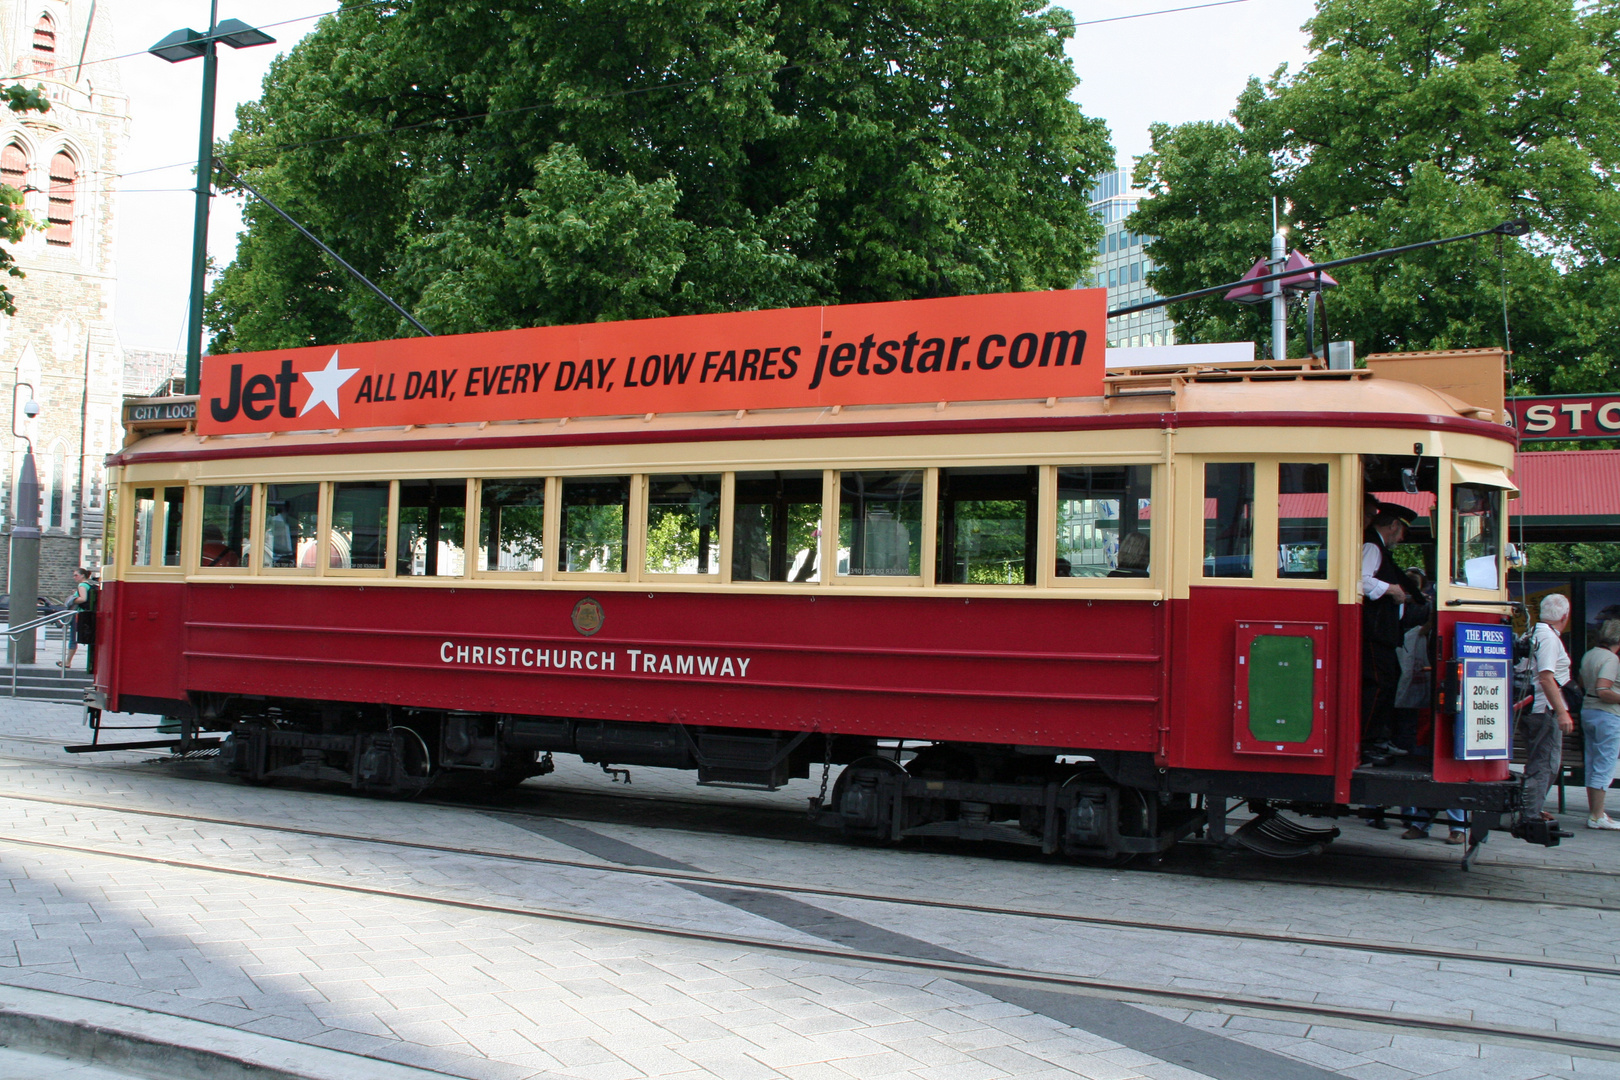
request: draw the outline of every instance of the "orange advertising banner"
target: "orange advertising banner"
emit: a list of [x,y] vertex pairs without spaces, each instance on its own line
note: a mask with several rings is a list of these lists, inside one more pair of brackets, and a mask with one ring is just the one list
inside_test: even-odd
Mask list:
[[197,431],[214,434],[745,409],[1084,396],[1103,393],[1106,290],[1086,289],[674,317],[208,356],[203,359]]

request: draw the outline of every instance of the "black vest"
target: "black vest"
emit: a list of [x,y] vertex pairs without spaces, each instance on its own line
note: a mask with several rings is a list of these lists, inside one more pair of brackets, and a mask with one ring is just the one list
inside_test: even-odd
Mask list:
[[[1392,648],[1399,648],[1404,642],[1400,603],[1387,592],[1375,600],[1371,599],[1365,601],[1363,615],[1363,639],[1365,643]],[[1374,576],[1379,581],[1409,589],[1410,584],[1405,574],[1400,570],[1383,540],[1376,530],[1369,526],[1364,534],[1364,541],[1377,545],[1380,561]]]

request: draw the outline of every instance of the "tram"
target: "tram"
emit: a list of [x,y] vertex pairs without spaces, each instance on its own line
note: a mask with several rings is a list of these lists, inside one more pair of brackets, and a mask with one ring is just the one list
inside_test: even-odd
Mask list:
[[1521,798],[1488,709],[1460,708],[1458,679],[1437,679],[1424,753],[1403,766],[1359,767],[1359,562],[1368,496],[1412,506],[1429,526],[1414,536],[1437,581],[1436,670],[1462,673],[1459,628],[1505,625],[1504,517],[1516,436],[1494,410],[1383,372],[1242,364],[1105,374],[1100,289],[561,327],[206,358],[199,398],[146,403],[108,474],[112,494],[90,707],[172,717],[185,748],[221,736],[230,771],[253,782],[328,780],[365,792],[404,794],[442,785],[508,786],[547,773],[557,753],[616,769],[649,766],[694,770],[698,783],[777,788],[794,778],[823,777],[818,820],[851,836],[893,841],[926,836],[1002,841],[1097,858],[1161,852],[1198,829],[1224,836],[1226,807],[1240,800],[1261,813],[1236,838],[1272,855],[1319,849],[1330,834],[1275,816],[1278,809],[1334,817],[1362,804],[1473,809],[1477,839]]

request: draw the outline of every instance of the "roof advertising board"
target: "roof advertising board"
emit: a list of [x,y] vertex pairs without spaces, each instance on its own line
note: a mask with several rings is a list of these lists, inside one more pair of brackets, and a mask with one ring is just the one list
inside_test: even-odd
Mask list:
[[662,318],[210,356],[203,361],[198,432],[215,434],[727,410],[1095,396],[1102,394],[1105,338],[1105,289],[1018,293]]

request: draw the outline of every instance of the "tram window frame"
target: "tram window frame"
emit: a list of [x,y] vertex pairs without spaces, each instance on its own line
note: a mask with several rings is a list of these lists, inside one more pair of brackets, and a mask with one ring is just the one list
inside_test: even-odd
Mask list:
[[[559,487],[557,476],[535,475],[531,473],[519,476],[487,476],[477,479],[474,505],[472,513],[477,522],[477,550],[468,563],[472,577],[506,582],[551,580],[555,562],[555,540],[557,524],[554,518]],[[541,568],[537,570],[479,569],[479,559],[487,560],[487,550],[484,495],[488,484],[506,484],[536,481],[541,484]]]
[[[641,557],[641,537],[645,524],[644,504],[640,473],[616,473],[598,470],[593,472],[559,476],[555,503],[556,509],[556,539],[553,551],[554,580],[577,581],[628,581],[634,579],[631,570],[639,565]],[[566,512],[569,508],[566,504],[568,487],[590,481],[621,481],[624,487],[623,520],[621,531],[621,555],[620,568],[616,570],[568,570],[568,542]]]
[[[789,585],[799,587],[819,587],[825,583],[828,494],[828,471],[819,469],[750,469],[730,474],[730,496],[722,505],[730,516],[725,526],[728,543],[724,569],[727,581],[742,586]],[[737,577],[738,560],[754,549],[738,537],[738,506],[773,506],[781,510],[781,521],[773,508],[767,527],[771,534],[765,543],[766,578]],[[792,507],[816,507],[815,523],[810,536],[812,556],[808,566],[800,557],[806,549],[802,546],[791,551]],[[768,503],[756,501],[754,485],[775,483],[781,493]],[[801,492],[814,486],[815,502],[789,498],[787,484]],[[741,502],[739,492],[748,492],[750,501]],[[798,579],[793,578],[795,571],[806,576]]]
[[[932,530],[935,534],[934,583],[948,588],[973,587],[1027,589],[1038,585],[1040,534],[1040,470],[1037,466],[993,465],[989,466],[942,467],[937,470],[933,504],[934,510]],[[972,571],[965,559],[965,549],[971,545],[962,539],[960,506],[971,504],[983,505],[997,502],[1023,502],[1022,559],[1010,558],[999,562],[1010,568],[1016,564],[1021,581],[978,581],[964,580]],[[994,486],[984,483],[994,476],[1005,477],[1008,499],[952,497],[954,489]],[[1010,522],[1014,519],[992,519],[982,513],[965,519],[974,522],[1003,521]],[[1010,531],[1006,537],[1010,542],[1014,536]]]
[[[398,482],[384,477],[346,477],[341,480],[328,481],[324,484],[323,503],[323,544],[321,549],[328,553],[326,564],[320,567],[320,576],[382,578],[393,577],[398,515]],[[383,565],[375,567],[353,567],[352,546],[348,556],[349,567],[330,566],[331,554],[336,547],[339,487],[377,484],[384,492],[383,514],[380,558]]]
[[[1167,531],[1164,527],[1154,528],[1154,507],[1163,505],[1164,476],[1157,464],[1150,461],[1122,461],[1112,462],[1075,460],[1047,467],[1042,482],[1040,531],[1044,546],[1041,556],[1041,569],[1048,587],[1060,589],[1155,589],[1161,576],[1159,569],[1168,560]],[[1072,559],[1068,576],[1059,576],[1057,562],[1060,557],[1058,539],[1062,471],[1076,469],[1140,469],[1146,471],[1148,517],[1146,535],[1148,539],[1148,565],[1144,574],[1122,572],[1116,561],[1104,575],[1073,575]],[[1124,491],[1129,492],[1132,478],[1127,477]],[[1167,519],[1167,512],[1160,510],[1160,519]]]
[[[1268,576],[1266,563],[1260,556],[1262,538],[1260,522],[1268,504],[1260,487],[1271,471],[1264,468],[1265,460],[1247,456],[1240,460],[1207,459],[1200,462],[1194,496],[1199,525],[1195,560],[1199,568],[1199,576],[1203,581],[1249,585]],[[1247,564],[1243,573],[1214,573],[1210,571],[1220,569],[1219,559],[1242,559],[1242,555],[1223,555],[1211,550],[1211,520],[1205,516],[1204,508],[1210,498],[1211,485],[1224,483],[1212,476],[1211,469],[1227,469],[1247,467],[1247,503],[1248,507]],[[1218,504],[1213,526],[1218,534],[1220,527],[1220,509]],[[1237,497],[1242,502],[1242,492]]]
[[[252,483],[199,483],[194,485],[198,510],[197,537],[195,548],[196,572],[211,575],[238,575],[251,573],[257,559],[261,496],[260,485]],[[243,536],[235,547],[240,556],[236,563],[207,562],[208,524],[206,518],[209,508],[208,493],[212,491],[227,491],[232,489],[245,490],[247,495],[245,509],[246,522]],[[224,541],[228,551],[232,549],[228,535]]]
[[[727,487],[724,474],[719,472],[660,472],[640,474],[637,485],[641,491],[641,512],[634,526],[641,537],[641,550],[636,564],[638,579],[649,581],[682,581],[721,582],[729,546],[722,532],[722,508],[725,504]],[[712,516],[710,553],[699,548],[696,558],[699,567],[709,564],[710,570],[656,570],[651,564],[654,499],[654,489],[657,484],[690,483],[695,480],[714,485],[714,501],[709,511]],[[700,506],[698,513],[699,544],[701,545],[703,510]]]
[[[468,547],[468,538],[475,538],[474,493],[477,485],[474,476],[412,476],[393,480],[391,489],[390,542],[388,573],[398,580],[420,584],[463,581],[468,579],[475,561]],[[424,542],[424,573],[399,572],[404,550],[400,533],[404,527],[406,487],[422,484],[436,485],[463,484],[461,504],[461,570],[456,573],[427,573],[429,565],[437,572],[440,551],[434,549],[431,561]],[[437,505],[441,520],[444,512],[455,510],[456,504],[452,501]],[[435,523],[433,514],[429,513],[425,522],[431,535]],[[426,508],[431,511],[436,506],[431,502]],[[442,528],[442,520],[437,524]]]
[[[1338,570],[1335,554],[1335,510],[1338,493],[1336,470],[1333,462],[1323,459],[1285,457],[1266,464],[1266,470],[1276,482],[1267,504],[1276,515],[1273,524],[1274,546],[1277,556],[1274,561],[1275,577],[1281,583],[1303,586],[1319,586],[1332,582]],[[1326,511],[1321,520],[1322,541],[1319,546],[1317,570],[1312,572],[1284,571],[1283,531],[1285,521],[1314,521],[1319,519],[1284,518],[1282,514],[1282,500],[1285,494],[1295,497],[1320,493],[1326,497]],[[1305,470],[1322,470],[1324,488],[1322,492],[1284,492],[1283,471],[1290,468]],[[1295,525],[1295,529],[1316,527]]]
[[[326,485],[315,480],[265,482],[261,486],[258,523],[261,535],[256,565],[261,573],[277,576],[302,577],[315,577],[321,569],[320,551],[325,550],[322,526],[326,519]],[[316,554],[310,566],[300,566],[302,555],[298,546],[302,541],[293,542],[291,565],[274,566],[270,543],[267,538],[273,518],[269,511],[273,495],[280,495],[275,489],[292,488],[315,488],[316,506],[316,525],[313,536]]]
[[[1448,487],[1446,514],[1449,524],[1447,561],[1449,565],[1450,584],[1454,587],[1495,594],[1501,590],[1505,581],[1504,571],[1506,502],[1506,490],[1496,485],[1470,481],[1462,482],[1454,480]],[[1470,582],[1467,577],[1467,564],[1470,560],[1461,558],[1464,545],[1459,533],[1465,513],[1459,495],[1460,489],[1471,489],[1488,497],[1490,519],[1494,534],[1494,550],[1488,554],[1494,558],[1495,581],[1488,585]],[[1465,516],[1476,516],[1471,509]]]
[[[129,555],[128,569],[137,574],[171,576],[185,573],[186,509],[186,485],[184,481],[154,480],[130,485],[130,504],[136,509],[130,514]],[[152,504],[145,552],[148,559],[144,562],[136,561],[143,548],[138,542],[142,516],[139,507],[143,499],[141,492],[148,493],[143,497]]]
[[123,485],[110,478],[105,490],[105,527],[101,560],[104,576],[109,569],[116,573],[121,546],[119,529],[120,519],[118,511],[120,490]]
[[[823,574],[835,586],[915,588],[926,585],[927,571],[935,562],[933,505],[937,497],[937,467],[897,467],[891,464],[845,468],[832,471],[832,498],[827,517],[831,528],[824,527],[830,549],[824,548],[825,566],[831,568],[831,574]],[[915,476],[918,510],[914,543],[917,573],[853,574],[840,571],[840,553],[843,548],[844,478],[853,474]],[[854,519],[852,513],[850,554],[853,566],[854,548]],[[913,555],[907,553],[908,569]],[[895,523],[906,526],[905,522],[897,518]]]

